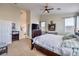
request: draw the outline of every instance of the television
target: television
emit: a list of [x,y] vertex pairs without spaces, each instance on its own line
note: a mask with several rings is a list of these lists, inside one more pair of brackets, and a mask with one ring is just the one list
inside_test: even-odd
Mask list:
[[39,29],[39,24],[32,24],[32,30],[37,29]]

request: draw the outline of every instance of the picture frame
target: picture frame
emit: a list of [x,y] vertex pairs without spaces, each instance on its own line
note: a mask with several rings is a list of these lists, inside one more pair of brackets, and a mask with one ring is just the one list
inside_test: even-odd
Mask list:
[[55,29],[56,25],[54,24],[49,24],[48,26],[48,30],[51,31],[55,31]]
[[50,21],[50,24],[48,24],[48,30],[51,31],[55,31],[56,27],[56,24],[53,23],[53,21]]

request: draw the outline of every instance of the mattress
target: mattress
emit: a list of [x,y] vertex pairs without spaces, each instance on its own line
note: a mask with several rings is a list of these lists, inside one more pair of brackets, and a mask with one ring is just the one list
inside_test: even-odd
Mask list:
[[60,55],[62,55],[61,51],[61,47],[62,41],[63,36],[59,35],[49,34],[44,34],[44,35],[36,37],[33,39],[33,43],[34,43],[42,47],[44,47],[44,48],[56,53]]
[[79,40],[78,40],[75,38],[63,40],[63,36],[61,35],[48,34],[42,35],[34,38],[33,41],[33,45],[34,43],[42,47],[44,47],[44,48],[56,53],[63,56],[79,56]]

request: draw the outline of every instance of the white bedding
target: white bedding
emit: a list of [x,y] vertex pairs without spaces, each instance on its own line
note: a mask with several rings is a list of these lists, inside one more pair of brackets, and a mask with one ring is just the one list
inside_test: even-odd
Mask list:
[[79,55],[79,41],[75,41],[77,40],[73,38],[68,40],[63,40],[63,36],[61,35],[48,34],[44,34],[46,35],[43,35],[36,37],[33,39],[33,43],[37,44],[49,50],[54,52],[63,56],[74,56],[77,55],[75,56]]
[[58,50],[62,49],[59,47],[61,47],[62,41],[63,36],[59,35],[48,34],[44,34],[46,35],[43,35],[36,37],[33,39],[33,43],[35,43],[48,49],[49,50],[54,51],[59,54],[60,54],[60,51]]
[[[62,53],[66,55],[69,53],[69,55],[73,55],[73,56],[79,56],[79,41],[76,40],[76,38],[70,39],[69,40],[64,40],[62,44]],[[69,49],[70,51],[68,51]],[[67,51],[67,52],[66,52]],[[70,53],[69,52],[70,52]]]

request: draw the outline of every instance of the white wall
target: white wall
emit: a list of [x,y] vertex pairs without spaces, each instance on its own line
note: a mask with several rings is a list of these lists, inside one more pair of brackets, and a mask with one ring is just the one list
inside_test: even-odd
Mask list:
[[22,30],[20,30],[21,35],[20,33],[20,39],[27,38],[25,37],[29,36],[29,30],[30,18],[30,12],[31,11],[27,10],[22,9],[21,11],[21,15],[20,24],[20,28],[21,26]]
[[39,24],[39,16],[32,12],[31,13],[31,23]]
[[49,21],[54,21],[52,22],[56,24],[56,30],[55,31],[59,33],[64,33],[65,29],[64,24],[64,18],[67,17],[74,16],[76,14],[72,13],[70,14],[62,14],[56,15],[58,14],[55,15],[51,14],[47,15],[43,15],[40,17],[40,21],[46,21],[46,31],[48,31],[48,24],[51,22]]
[[21,15],[20,24],[21,30],[20,31],[21,35],[20,33],[20,39],[21,39],[25,38],[25,34],[27,34],[26,30],[27,32],[27,30],[26,17],[26,10],[21,10],[21,14],[20,17]]
[[[15,23],[16,23],[16,31],[20,31],[20,39],[22,39],[26,36],[24,36],[25,32],[27,34],[29,29],[27,28],[29,27],[28,24],[30,24],[30,11],[28,11],[24,9],[20,8],[17,7],[12,5],[13,4],[0,4],[0,20],[9,20]],[[21,32],[21,28],[19,27],[23,26],[24,28],[24,32],[23,30],[24,33]],[[21,10],[24,10],[26,11],[23,13],[23,15],[22,17]],[[25,15],[25,16],[24,17],[24,15]]]
[[31,11],[30,18],[30,28],[29,35],[30,33],[30,38],[32,38],[32,23],[37,24],[39,24],[39,16],[34,13],[32,12],[34,11]]
[[17,30],[20,30],[19,26],[20,14],[20,10],[17,8],[11,5],[7,4],[0,4],[0,20],[9,20],[16,23],[16,26]]

